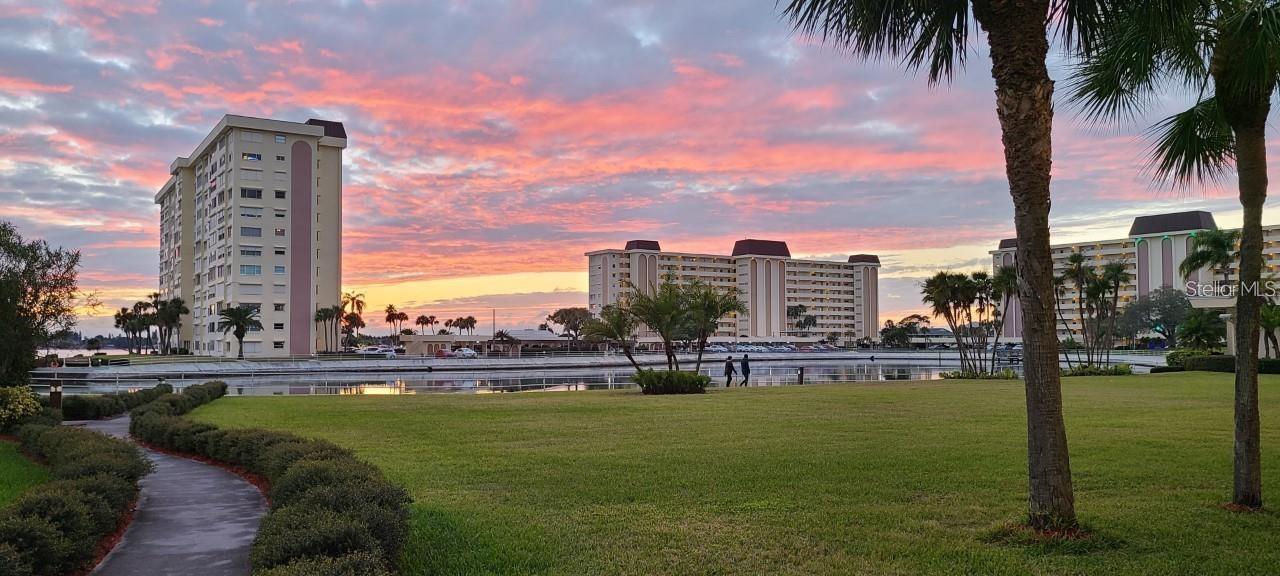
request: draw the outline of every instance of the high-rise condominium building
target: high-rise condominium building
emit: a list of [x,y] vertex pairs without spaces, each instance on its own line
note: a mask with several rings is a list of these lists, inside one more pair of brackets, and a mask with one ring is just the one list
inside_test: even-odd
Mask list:
[[[1134,219],[1127,237],[1123,238],[1055,245],[1051,246],[1055,275],[1060,275],[1068,268],[1068,260],[1073,253],[1080,253],[1090,265],[1099,268],[1109,262],[1122,262],[1131,276],[1130,282],[1122,286],[1119,292],[1119,307],[1122,311],[1130,302],[1159,288],[1192,289],[1188,296],[1194,296],[1196,286],[1209,286],[1224,279],[1218,271],[1201,269],[1188,276],[1182,275],[1179,269],[1184,259],[1193,248],[1196,234],[1201,231],[1218,229],[1212,214],[1204,211],[1186,212],[1141,216]],[[1062,317],[1057,324],[1060,339],[1072,337],[1080,341],[1079,294],[1069,280],[1058,301]],[[1264,226],[1264,275],[1280,270],[1280,226]],[[1004,265],[1013,265],[1017,244],[1016,239],[1001,240],[997,249],[990,252],[994,272]],[[1018,302],[1014,299],[1001,338],[1020,338],[1022,329]],[[1236,264],[1231,267],[1232,277],[1238,277]]]
[[177,157],[170,166],[171,177],[154,197],[160,208],[161,236],[159,282],[163,299],[181,297],[190,309],[172,344],[198,355],[231,356],[237,353],[234,336],[222,333],[218,318],[223,309],[245,305],[258,308],[263,329],[249,332],[244,343],[246,355],[273,356],[313,354],[317,351],[316,309],[339,304],[341,276],[341,226],[342,152],[347,143],[343,123],[313,119],[303,123],[226,115],[188,157]]
[[[698,254],[662,251],[658,242],[649,240],[632,240],[621,250],[612,249],[589,252],[589,310],[597,315],[604,306],[616,303],[633,290],[651,289],[669,276],[682,283],[695,279],[724,290],[734,290],[749,310],[747,314],[723,319],[713,339],[720,342],[747,341],[818,341],[835,332],[844,341],[876,337],[878,333],[878,256],[865,254],[850,256],[846,262],[792,259],[786,242],[748,239],[737,241],[730,255]],[[817,323],[812,328],[800,329],[796,326],[798,318],[788,315],[788,308],[802,304]],[[640,341],[653,341],[653,335],[641,331]]]

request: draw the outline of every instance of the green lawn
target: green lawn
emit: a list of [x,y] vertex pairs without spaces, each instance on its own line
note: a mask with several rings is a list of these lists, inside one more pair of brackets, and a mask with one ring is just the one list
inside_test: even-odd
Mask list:
[[29,460],[19,453],[16,444],[0,440],[0,507],[6,505],[28,488],[49,479],[45,469]]
[[[1218,508],[1230,496],[1232,375],[1195,373],[1063,380],[1079,513],[1111,546],[1081,554],[987,542],[994,528],[1020,518],[1025,498],[1025,405],[1020,381],[906,382],[716,391],[703,396],[645,397],[633,392],[585,392],[475,395],[225,398],[198,410],[195,417],[227,426],[262,426],[331,439],[380,466],[414,496],[413,539],[406,556],[406,574],[1028,574],[1259,574],[1280,571],[1280,515],[1272,511],[1243,515]],[[1262,376],[1265,493],[1280,503],[1280,377]]]

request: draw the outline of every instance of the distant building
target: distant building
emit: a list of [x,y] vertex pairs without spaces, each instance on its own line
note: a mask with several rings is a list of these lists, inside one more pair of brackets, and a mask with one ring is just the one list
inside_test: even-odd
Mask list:
[[[745,341],[818,341],[835,332],[845,341],[878,337],[878,256],[866,254],[852,255],[845,262],[793,259],[785,242],[768,240],[747,239],[738,241],[730,255],[699,254],[662,251],[657,240],[635,240],[627,242],[624,248],[588,252],[589,284],[589,310],[597,315],[604,306],[617,303],[634,289],[645,290],[658,285],[670,273],[679,283],[695,279],[724,290],[736,289],[738,296],[747,306],[749,314],[723,319],[712,340],[722,342]],[[788,306],[804,305],[817,322],[816,327],[800,331],[787,315]],[[654,340],[653,334],[641,333],[640,340]]]
[[[1184,277],[1178,268],[1191,250],[1197,233],[1206,230],[1217,230],[1217,226],[1211,213],[1202,210],[1135,217],[1127,237],[1051,246],[1055,276],[1066,271],[1070,255],[1079,251],[1089,263],[1100,267],[1111,261],[1124,262],[1133,279],[1119,291],[1119,306],[1122,311],[1130,301],[1163,287],[1186,289],[1188,285],[1207,285],[1224,279],[1216,272],[1204,268]],[[1079,294],[1069,281],[1059,303],[1066,325],[1061,320],[1057,323],[1060,340],[1070,337],[1080,340],[1080,321],[1077,308]],[[1264,275],[1280,270],[1280,226],[1266,226],[1264,230]],[[1016,239],[1001,240],[997,248],[991,252],[993,271],[1005,265],[1013,265],[1017,246]],[[1012,301],[1002,337],[1020,339],[1022,334],[1020,303]],[[1238,278],[1237,265],[1232,266],[1232,276]]]
[[347,143],[343,123],[313,119],[303,123],[225,115],[189,156],[176,158],[170,166],[171,176],[154,198],[160,206],[160,292],[165,299],[181,297],[193,312],[185,318],[173,344],[199,355],[228,356],[236,354],[236,339],[218,329],[219,311],[242,305],[259,307],[263,330],[250,332],[244,341],[246,355],[270,356],[314,354],[318,340],[313,320],[316,309],[339,304],[341,277],[341,226],[342,152]]

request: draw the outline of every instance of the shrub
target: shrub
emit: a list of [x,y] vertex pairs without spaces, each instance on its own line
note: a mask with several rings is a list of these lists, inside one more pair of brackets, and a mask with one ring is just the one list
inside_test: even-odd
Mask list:
[[1010,368],[1006,368],[996,372],[975,371],[971,370],[963,371],[962,370],[942,372],[938,375],[943,379],[977,379],[1016,380],[1020,378],[1016,371]]
[[1185,370],[1194,371],[1235,372],[1235,360],[1234,356],[1224,355],[1204,355],[1202,356],[1190,356],[1185,358],[1183,364]]
[[1133,374],[1132,367],[1128,364],[1118,364],[1107,366],[1100,366],[1089,364],[1075,365],[1069,369],[1062,370],[1061,374],[1066,377],[1083,376],[1106,376],[1129,375]]
[[17,549],[8,544],[0,544],[0,576],[29,576],[32,572],[32,567]]
[[322,460],[339,458],[349,455],[346,451],[326,441],[294,439],[288,442],[277,443],[264,450],[252,468],[255,472],[263,475],[268,478],[276,478],[280,476],[290,467],[302,460]]
[[64,397],[62,409],[64,416],[71,420],[90,420],[108,418],[124,413],[136,407],[153,401],[161,396],[172,392],[172,387],[167,384],[160,384],[152,388],[131,392],[115,393],[96,395],[73,395]]
[[330,485],[315,486],[299,495],[288,505],[309,509],[326,509],[343,514],[364,524],[379,543],[381,549],[387,558],[398,558],[408,538],[409,498],[403,489],[388,482],[383,481],[366,484],[350,482]]
[[381,474],[377,469],[350,456],[341,459],[327,460],[307,460],[301,461],[290,467],[279,478],[272,478],[271,499],[274,504],[286,506],[293,502],[303,493],[315,486],[331,485],[350,482],[359,485],[371,484],[382,480]]
[[378,556],[364,552],[356,552],[338,557],[320,557],[306,558],[295,560],[285,565],[279,566],[257,573],[260,576],[392,576],[389,572],[382,567]]
[[1188,357],[1213,355],[1213,351],[1189,348],[1178,348],[1168,352],[1165,357],[1166,365],[1171,366],[1179,367],[1183,366],[1184,362]]
[[82,561],[75,556],[75,545],[57,529],[55,525],[48,520],[36,517],[7,514],[0,519],[0,546],[7,546],[14,549],[22,564],[30,566],[33,574],[54,576],[72,572]]
[[28,386],[5,386],[0,388],[0,431],[8,431],[29,419],[37,416],[41,413],[42,407],[37,397]]
[[644,394],[697,394],[704,393],[706,388],[711,382],[710,377],[691,372],[681,371],[659,371],[643,369],[633,375],[633,380],[641,389]]
[[287,564],[295,560],[311,557],[339,557],[353,553],[364,552],[378,558],[383,557],[381,549],[367,527],[355,519],[330,510],[298,507],[284,507],[274,511],[264,519],[251,549],[251,563],[255,571]]
[[54,491],[42,490],[22,495],[10,505],[8,512],[14,516],[43,518],[48,521],[63,535],[76,544],[79,552],[83,552],[85,547],[91,548],[96,541],[97,532],[93,513],[84,501],[85,494],[77,490],[71,491]]
[[1185,370],[1182,366],[1158,366],[1150,368],[1150,373],[1158,373],[1177,372],[1181,372]]

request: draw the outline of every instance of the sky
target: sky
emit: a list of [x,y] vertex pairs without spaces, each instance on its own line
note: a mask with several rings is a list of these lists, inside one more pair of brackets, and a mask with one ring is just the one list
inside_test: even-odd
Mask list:
[[[997,241],[1014,235],[988,59],[978,46],[954,83],[936,86],[890,62],[864,62],[791,32],[772,0],[631,1],[551,0],[412,2],[187,2],[78,0],[65,2],[0,1],[0,220],[12,221],[23,234],[83,252],[82,286],[99,294],[103,307],[80,321],[85,333],[107,333],[112,309],[142,298],[157,287],[158,211],[152,200],[175,157],[188,155],[224,113],[302,121],[312,117],[344,121],[349,137],[344,159],[343,289],[365,293],[372,310],[394,304],[412,315],[475,316],[504,328],[532,328],[557,307],[586,306],[586,251],[620,247],[629,239],[655,239],[672,251],[727,253],[738,238],[786,240],[795,257],[842,260],[855,252],[881,256],[881,321],[921,310],[918,284],[934,271],[983,269]],[[1143,169],[1143,128],[1187,101],[1175,91],[1156,98],[1151,113],[1118,126],[1093,126],[1079,119],[1061,96],[1071,69],[1056,60],[1052,70],[1060,88],[1055,122],[1052,226],[1054,242],[1122,237],[1136,214],[1211,209],[1222,227],[1240,224],[1240,210],[1229,189],[1176,190],[1155,186]]]

